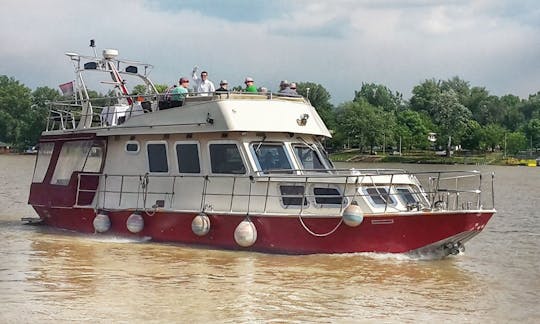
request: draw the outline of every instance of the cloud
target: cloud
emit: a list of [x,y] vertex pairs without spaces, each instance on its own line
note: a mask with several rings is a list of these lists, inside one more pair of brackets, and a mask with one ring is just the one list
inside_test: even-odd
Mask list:
[[3,0],[0,6],[0,38],[4,43],[0,51],[0,73],[12,76],[31,87],[44,86],[53,87],[72,78],[72,68],[63,53],[67,51],[92,54],[87,42],[92,38],[96,40],[98,48],[117,48],[123,58],[145,61],[156,66],[151,75],[155,82],[173,84],[182,75],[189,75],[194,64],[209,71],[211,80],[227,79],[233,85],[240,85],[247,74],[254,77],[259,85],[276,91],[280,79],[317,82],[326,87],[337,103],[351,99],[364,82],[380,83],[408,97],[414,85],[428,78],[447,78],[457,75],[475,85],[484,86],[496,95],[512,93],[523,97],[540,90],[540,12],[535,1],[476,0],[432,1],[425,0],[407,1],[390,0],[284,1],[259,2],[235,0],[223,2],[201,1],[94,0],[90,3],[59,0],[40,2],[25,0]]

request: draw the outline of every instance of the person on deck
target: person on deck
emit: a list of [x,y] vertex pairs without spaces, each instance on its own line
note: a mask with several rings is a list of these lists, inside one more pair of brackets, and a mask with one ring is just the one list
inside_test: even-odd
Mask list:
[[216,89],[215,93],[225,93],[229,92],[228,88],[228,84],[227,80],[221,80],[220,83],[220,88]]
[[170,91],[171,97],[171,107],[177,107],[182,105],[183,101],[188,93],[189,81],[186,77],[181,77],[179,81],[179,86],[175,87]]
[[289,86],[289,87],[295,95],[299,94],[297,92],[297,86],[295,82],[291,82]]
[[289,82],[286,80],[284,80],[280,82],[280,91],[279,89],[278,93],[284,95],[292,96],[296,95],[296,92],[292,90],[291,90]]
[[202,71],[199,79],[197,76],[198,66],[195,66],[192,73],[192,78],[195,83],[194,87],[195,91],[199,93],[202,96],[206,96],[211,95],[211,93],[215,92],[215,87],[213,83],[209,80],[208,79],[208,75],[207,71]]
[[245,91],[245,92],[258,93],[257,88],[254,84],[254,82],[253,78],[249,77],[246,77],[244,82],[246,86]]

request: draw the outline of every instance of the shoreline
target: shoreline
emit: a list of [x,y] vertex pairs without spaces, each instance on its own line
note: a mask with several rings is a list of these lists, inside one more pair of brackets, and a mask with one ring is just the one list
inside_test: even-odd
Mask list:
[[526,158],[504,157],[502,153],[489,153],[482,155],[454,155],[450,157],[436,155],[432,152],[417,152],[400,155],[376,155],[362,154],[352,151],[345,151],[330,154],[330,159],[334,162],[345,162],[386,163],[384,162],[411,164],[440,164],[453,165],[457,164],[468,165],[490,165],[513,166],[524,166],[537,167],[540,163],[540,157],[535,158],[531,157]]

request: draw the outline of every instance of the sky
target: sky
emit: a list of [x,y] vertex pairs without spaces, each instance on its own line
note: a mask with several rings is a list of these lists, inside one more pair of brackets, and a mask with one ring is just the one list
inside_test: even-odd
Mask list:
[[220,79],[227,79],[230,85],[241,85],[246,76],[254,77],[256,85],[277,91],[280,80],[320,83],[330,92],[334,105],[351,100],[364,83],[382,84],[410,99],[412,88],[427,79],[445,80],[457,76],[475,86],[485,87],[490,93],[498,96],[513,94],[523,98],[540,91],[540,0],[339,0],[327,1],[309,0],[285,1],[229,0],[225,1],[187,0],[121,0],[63,1],[0,0],[0,74],[14,78],[32,89],[42,86],[53,87],[74,79],[73,70],[65,52],[94,55],[88,40],[95,39],[97,49],[113,48],[119,50],[119,58],[146,62],[155,66],[149,77],[156,83],[172,85],[182,76],[189,76],[195,64],[209,73],[209,79],[218,84]]

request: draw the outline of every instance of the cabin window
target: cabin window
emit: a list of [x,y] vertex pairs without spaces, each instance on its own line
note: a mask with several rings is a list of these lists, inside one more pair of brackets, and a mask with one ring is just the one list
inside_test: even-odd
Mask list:
[[373,204],[376,205],[393,205],[396,203],[394,199],[390,196],[386,188],[378,187],[373,187],[371,188],[365,188],[364,190],[367,195],[370,199]]
[[140,150],[139,142],[137,141],[128,141],[125,146],[125,151],[130,154],[138,154]]
[[148,162],[149,168],[149,172],[162,173],[166,173],[169,171],[168,164],[166,143],[148,143],[147,146]]
[[304,185],[281,185],[280,188],[282,204],[286,207],[289,206],[301,206],[302,202],[302,197],[304,197],[303,202],[304,206],[307,206],[308,202],[304,194]]
[[37,158],[32,181],[34,183],[40,183],[44,180],[51,158],[54,147],[54,143],[40,143],[39,146]]
[[338,189],[334,188],[328,188],[314,187],[315,203],[322,205],[341,205],[342,203],[345,205],[344,199]]
[[177,143],[176,146],[176,151],[178,166],[178,173],[200,173],[199,148],[198,144],[194,143]]
[[296,155],[301,164],[304,169],[313,170],[324,170],[326,169],[315,149],[312,148],[306,145],[294,145],[293,147]]
[[88,152],[87,158],[82,171],[85,172],[100,172],[104,156],[104,142],[95,142]]
[[70,179],[73,172],[83,170],[88,154],[93,143],[93,141],[75,141],[63,143],[52,179],[51,180],[51,184],[68,185]]
[[410,190],[408,189],[410,188],[396,188],[398,195],[404,203],[406,205],[412,204],[416,204],[418,202],[417,201]]
[[256,158],[258,169],[265,172],[269,170],[291,170],[291,171],[284,171],[287,173],[292,173],[292,166],[287,155],[283,143],[255,143],[251,144],[252,151]]
[[231,144],[210,144],[209,147],[210,156],[212,173],[223,174],[245,174],[246,170],[245,166],[241,157],[240,152],[236,144],[229,143]]

